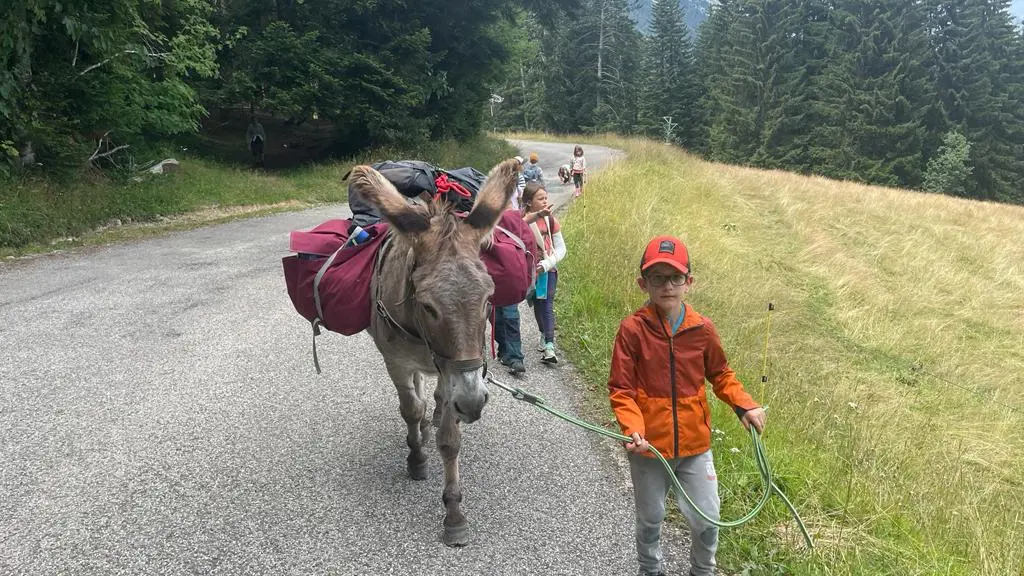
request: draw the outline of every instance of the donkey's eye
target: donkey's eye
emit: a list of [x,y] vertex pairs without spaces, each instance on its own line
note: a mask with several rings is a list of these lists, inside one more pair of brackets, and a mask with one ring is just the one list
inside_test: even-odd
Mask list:
[[422,304],[423,308],[429,316],[431,316],[436,321],[439,317],[439,313],[434,307],[429,304]]

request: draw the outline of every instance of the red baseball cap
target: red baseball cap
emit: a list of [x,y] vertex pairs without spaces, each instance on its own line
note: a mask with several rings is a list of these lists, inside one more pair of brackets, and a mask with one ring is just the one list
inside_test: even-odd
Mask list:
[[688,252],[682,241],[672,236],[657,236],[648,243],[641,261],[641,272],[645,271],[656,264],[663,263],[670,265],[684,274],[688,275],[690,270]]

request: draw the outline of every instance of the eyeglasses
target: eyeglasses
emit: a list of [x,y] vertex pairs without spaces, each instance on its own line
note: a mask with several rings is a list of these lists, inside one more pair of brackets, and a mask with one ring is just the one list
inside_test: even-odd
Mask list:
[[687,275],[681,274],[665,275],[655,274],[645,275],[646,280],[651,286],[656,288],[664,286],[669,281],[673,286],[680,286],[684,285],[687,279]]

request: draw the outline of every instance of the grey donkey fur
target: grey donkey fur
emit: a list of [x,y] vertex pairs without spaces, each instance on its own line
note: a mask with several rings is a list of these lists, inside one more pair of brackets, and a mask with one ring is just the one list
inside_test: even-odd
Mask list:
[[[399,395],[401,414],[407,425],[407,470],[414,480],[426,479],[426,456],[424,448],[429,440],[431,423],[438,428],[436,442],[444,463],[443,503],[446,509],[441,540],[448,546],[465,546],[471,538],[467,520],[461,509],[462,494],[458,459],[461,443],[460,422],[469,424],[480,418],[488,397],[482,365],[489,299],[495,287],[479,256],[480,247],[498,221],[516,186],[517,162],[509,159],[492,168],[470,214],[463,220],[453,215],[448,204],[411,205],[385,178],[367,165],[353,168],[352,185],[383,214],[393,235],[390,245],[379,260],[372,284],[370,333]],[[432,420],[428,422],[426,378],[436,376],[435,405]],[[378,303],[386,310],[387,318],[379,313]]]

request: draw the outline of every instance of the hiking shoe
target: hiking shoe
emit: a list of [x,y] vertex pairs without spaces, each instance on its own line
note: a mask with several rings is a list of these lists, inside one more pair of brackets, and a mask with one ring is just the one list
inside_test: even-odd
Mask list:
[[559,362],[555,354],[554,347],[553,343],[548,343],[545,348],[542,359],[542,362],[552,364]]
[[536,351],[542,353],[546,350],[546,345],[542,342],[537,346]]
[[519,375],[525,373],[526,369],[523,360],[516,359],[510,361],[507,365],[509,369],[510,374],[515,375]]
[[499,360],[500,364],[504,365],[507,367],[511,367],[513,361],[508,358],[507,356],[504,356],[499,358]]

